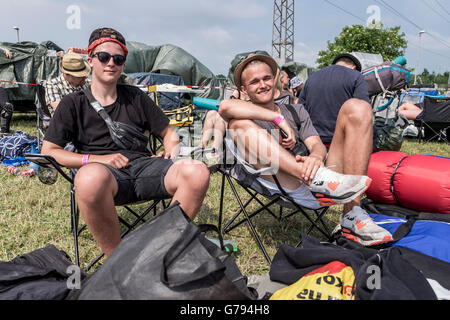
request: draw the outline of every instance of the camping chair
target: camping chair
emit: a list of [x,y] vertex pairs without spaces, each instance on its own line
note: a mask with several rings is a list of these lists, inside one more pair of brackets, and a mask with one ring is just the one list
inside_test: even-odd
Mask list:
[[35,102],[37,118],[36,126],[37,130],[37,138],[38,143],[37,148],[39,151],[41,146],[41,141],[45,134],[45,130],[49,123],[51,118],[51,115],[45,100],[45,80],[41,80],[36,86],[36,91]]
[[[172,100],[169,96],[163,94],[165,93],[157,90],[157,85],[152,85],[148,87],[147,93],[159,108],[160,107],[169,119],[169,125],[175,128],[177,132],[181,137],[183,145],[188,146],[193,146],[195,137],[192,133],[194,121],[196,120],[196,116],[194,113],[195,108],[192,103],[182,106],[180,102],[182,100],[172,101],[178,103],[178,108],[167,108],[164,106],[159,104],[158,94],[164,95],[167,99]],[[182,129],[186,128],[186,130]]]
[[[284,191],[275,175],[272,175],[281,193],[273,195],[256,179],[250,183],[243,177],[248,176],[254,176],[269,172],[273,168],[267,168],[256,170],[245,161],[238,151],[232,139],[225,137],[224,142],[224,151],[223,162],[210,169],[213,172],[217,171],[222,174],[221,191],[219,210],[218,226],[222,233],[227,233],[245,222],[247,223],[258,245],[269,264],[272,262],[251,219],[259,213],[267,212],[277,220],[286,219],[298,213],[302,214],[311,224],[305,233],[310,234],[315,228],[329,240],[331,237],[331,232],[323,218],[329,207],[322,207],[318,209],[310,209],[301,206],[297,203]],[[223,229],[223,208],[225,184],[226,179],[240,208],[229,221],[225,223]],[[240,185],[251,198],[244,203],[233,181]],[[247,207],[255,200],[260,207],[251,213],[247,212]],[[279,213],[275,214],[270,207],[273,205],[279,205]],[[236,222],[237,218],[242,215],[244,216],[240,220]],[[290,212],[283,212],[283,209],[290,209]],[[301,240],[295,246],[301,245]]]
[[[70,206],[71,228],[71,232],[73,236],[75,251],[75,262],[80,267],[79,242],[80,234],[88,227],[85,225],[79,226],[79,220],[80,214],[78,206],[75,200],[74,178],[76,173],[76,169],[69,169],[67,173],[65,168],[58,163],[54,158],[48,155],[38,154],[25,154],[24,156],[26,159],[39,165],[42,171],[39,175],[39,180],[44,183],[49,184],[56,182],[56,178],[51,182],[46,181],[48,173],[49,174],[57,175],[58,173],[70,183]],[[129,233],[142,222],[145,222],[148,214],[152,212],[155,216],[157,212],[157,206],[161,203],[164,210],[167,206],[164,199],[157,198],[148,202],[148,206],[142,209],[136,210],[130,206],[138,203],[127,204],[122,206],[130,214],[132,221],[127,221],[124,216],[119,215],[118,219],[122,229],[121,238],[125,237]],[[104,257],[104,253],[101,253],[89,263],[85,270],[88,271]]]
[[418,137],[419,141],[424,141],[426,142],[434,140],[443,141],[449,144],[450,138],[450,98],[442,98],[425,96],[422,116],[415,120],[415,124],[419,129],[419,133]]

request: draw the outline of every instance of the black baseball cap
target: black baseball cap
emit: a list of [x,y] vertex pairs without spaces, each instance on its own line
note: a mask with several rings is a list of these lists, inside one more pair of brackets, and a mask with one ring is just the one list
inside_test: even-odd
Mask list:
[[94,30],[91,34],[89,40],[88,52],[91,53],[94,48],[102,43],[110,41],[118,43],[123,49],[125,53],[125,57],[128,54],[128,50],[126,46],[126,42],[125,39],[121,33],[114,29],[106,27],[102,27],[104,28],[99,28]]
[[333,65],[337,63],[340,59],[344,58],[348,58],[349,59],[355,64],[356,68],[357,71],[361,72],[362,68],[360,61],[354,56],[348,53],[343,53],[345,54],[340,54],[334,58],[334,59],[332,63]]

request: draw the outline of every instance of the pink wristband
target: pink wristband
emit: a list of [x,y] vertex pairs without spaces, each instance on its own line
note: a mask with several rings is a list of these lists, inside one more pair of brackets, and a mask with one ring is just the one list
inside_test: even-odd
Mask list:
[[284,119],[284,116],[280,114],[274,119],[276,120],[273,120],[273,123],[278,126]]
[[88,165],[88,161],[90,154],[84,154],[82,160],[82,166],[86,165],[87,163]]

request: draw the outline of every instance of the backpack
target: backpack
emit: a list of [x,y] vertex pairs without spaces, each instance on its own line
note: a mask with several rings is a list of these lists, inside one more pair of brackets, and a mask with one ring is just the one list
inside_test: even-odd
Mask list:
[[395,92],[386,92],[375,95],[371,98],[372,112],[373,110],[374,117],[380,117],[388,119],[394,119],[397,115],[397,109],[400,104],[400,96]]
[[384,93],[388,91],[396,91],[405,88],[409,84],[410,80],[410,72],[401,66],[393,63],[389,61],[385,61],[380,65],[373,66],[362,70],[362,74],[364,75],[369,92],[369,97],[380,93]]
[[403,140],[403,132],[409,124],[408,120],[401,114],[397,114],[397,116],[392,119],[380,117],[375,117],[374,121],[373,130],[373,152],[384,151],[399,151],[401,148]]
[[64,300],[71,290],[77,288],[73,280],[81,282],[87,275],[84,270],[73,264],[68,255],[63,251],[58,249],[52,245],[47,246],[19,256],[10,261],[0,262],[0,300]]

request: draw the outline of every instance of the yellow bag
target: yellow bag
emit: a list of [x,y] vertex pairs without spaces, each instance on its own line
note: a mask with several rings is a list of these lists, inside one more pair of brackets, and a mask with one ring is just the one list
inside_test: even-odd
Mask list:
[[352,268],[339,261],[333,261],[307,274],[291,285],[277,291],[271,296],[270,300],[354,300],[354,295],[352,295],[355,276]]

